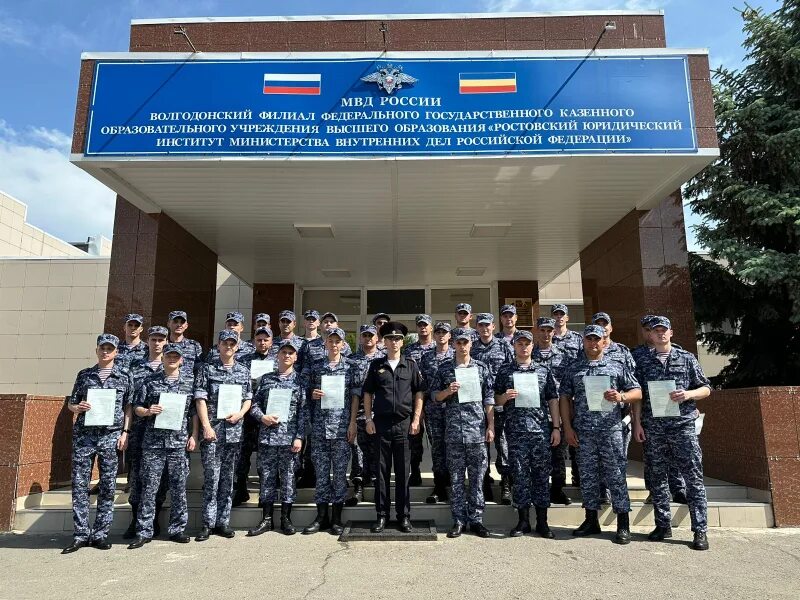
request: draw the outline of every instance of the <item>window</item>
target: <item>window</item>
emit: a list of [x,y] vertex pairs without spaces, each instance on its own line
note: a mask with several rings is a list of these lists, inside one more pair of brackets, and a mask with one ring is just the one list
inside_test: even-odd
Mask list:
[[[330,311],[335,313],[339,316],[346,315],[361,315],[361,293],[360,289],[346,290],[303,290],[302,307],[302,312],[313,309],[321,313]],[[302,315],[298,315],[299,320]]]
[[490,312],[491,308],[490,299],[490,290],[487,288],[455,288],[451,289],[431,289],[431,314],[437,314],[448,315],[450,319],[455,311],[455,306],[460,303],[467,303],[471,305],[473,310],[473,314],[483,312]]
[[392,316],[403,314],[412,314],[414,315],[425,312],[425,289],[395,289],[391,290],[367,290],[367,313],[369,318],[377,312],[385,312]]

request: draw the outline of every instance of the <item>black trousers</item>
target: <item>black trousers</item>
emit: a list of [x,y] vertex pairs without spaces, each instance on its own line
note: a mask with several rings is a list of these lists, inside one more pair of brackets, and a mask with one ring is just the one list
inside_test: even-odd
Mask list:
[[377,515],[388,519],[390,515],[391,501],[390,490],[392,465],[394,466],[395,480],[395,508],[398,520],[410,516],[410,505],[409,478],[411,457],[408,434],[410,426],[410,417],[402,421],[393,423],[375,421],[376,432],[374,436],[375,454],[378,459],[378,467],[375,479],[375,500]]

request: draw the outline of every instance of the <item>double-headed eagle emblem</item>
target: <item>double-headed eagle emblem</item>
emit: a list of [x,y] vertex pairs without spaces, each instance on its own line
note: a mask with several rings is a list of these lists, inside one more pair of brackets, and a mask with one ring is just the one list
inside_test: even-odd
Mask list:
[[403,67],[399,65],[395,66],[388,63],[385,67],[379,68],[376,72],[360,79],[368,83],[376,82],[379,88],[383,89],[387,94],[391,95],[394,91],[402,88],[404,84],[412,85],[418,81],[418,79],[407,74],[403,73]]

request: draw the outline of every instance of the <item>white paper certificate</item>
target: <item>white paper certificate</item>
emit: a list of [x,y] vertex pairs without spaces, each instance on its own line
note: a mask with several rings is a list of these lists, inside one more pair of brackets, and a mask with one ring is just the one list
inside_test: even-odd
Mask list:
[[154,424],[154,428],[178,431],[182,430],[185,414],[187,394],[161,392],[159,395],[158,405],[162,407],[162,412],[157,415]]
[[603,396],[606,391],[610,389],[610,376],[606,375],[601,375],[597,376],[584,376],[584,386],[589,410],[593,412],[611,412],[616,404],[606,401]]
[[530,373],[515,372],[513,375],[513,385],[518,394],[514,401],[514,406],[518,408],[541,408],[541,401],[539,391],[539,387],[538,374],[534,372]]
[[93,388],[95,389],[88,389],[86,401],[91,405],[91,409],[86,412],[84,418],[84,426],[109,426],[113,425],[116,402],[117,389]]
[[240,411],[243,399],[242,384],[220,384],[218,392],[216,418],[223,419],[231,415]]
[[479,371],[478,368],[467,368],[454,368],[455,378],[459,385],[458,395],[459,403],[482,402],[481,388],[478,375]]
[[670,400],[670,393],[676,390],[676,382],[673,380],[666,380],[662,381],[648,381],[647,383],[651,408],[653,416],[657,418],[680,416],[680,408],[678,403]]
[[288,421],[292,395],[292,389],[271,389],[269,392],[266,414],[271,415],[277,415],[279,422],[283,423]]
[[265,374],[272,373],[275,369],[274,360],[253,360],[251,363],[251,379],[257,380]]
[[343,409],[345,404],[345,375],[322,375],[321,380],[321,389],[324,395],[321,399],[321,408],[324,410]]

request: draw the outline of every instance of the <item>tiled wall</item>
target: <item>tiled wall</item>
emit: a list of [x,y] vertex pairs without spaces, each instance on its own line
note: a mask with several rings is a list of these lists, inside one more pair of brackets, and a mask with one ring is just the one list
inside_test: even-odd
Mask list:
[[546,285],[539,289],[539,298],[542,305],[555,302],[570,303],[566,300],[582,302],[583,298],[580,261],[578,261]]
[[18,258],[14,259],[0,259],[0,393],[65,394],[70,390],[77,371],[96,361],[94,351],[96,337],[104,326],[106,297],[110,260],[106,258]]
[[15,256],[86,256],[86,253],[68,243],[48,234],[37,228],[26,223],[27,205],[0,191],[0,257]]
[[225,328],[225,318],[228,312],[237,311],[243,313],[245,326],[244,335],[245,339],[250,339],[252,331],[252,310],[253,292],[252,288],[221,265],[217,266],[217,288],[215,308],[214,331],[217,332]]

